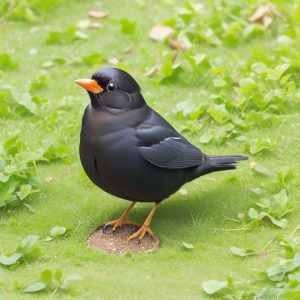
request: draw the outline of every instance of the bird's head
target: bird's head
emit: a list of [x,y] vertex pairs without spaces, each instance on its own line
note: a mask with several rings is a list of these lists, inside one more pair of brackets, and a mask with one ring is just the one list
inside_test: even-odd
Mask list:
[[92,107],[95,109],[111,108],[116,109],[132,109],[137,108],[141,106],[145,103],[143,98],[140,93],[140,87],[130,74],[118,68],[113,68],[107,67],[101,69],[97,71],[92,75],[91,79],[81,79],[75,80],[75,83],[87,90],[91,100]]

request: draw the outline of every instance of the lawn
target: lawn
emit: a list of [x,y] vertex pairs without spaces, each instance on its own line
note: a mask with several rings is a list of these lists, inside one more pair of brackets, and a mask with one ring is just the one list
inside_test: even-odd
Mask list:
[[[202,289],[202,283],[209,280],[224,280],[234,278],[234,287],[224,287],[214,298],[221,298],[235,293],[234,299],[251,299],[265,287],[273,287],[276,282],[287,284],[286,289],[295,289],[289,295],[279,299],[299,299],[300,276],[297,268],[283,273],[281,280],[258,279],[258,273],[273,265],[284,254],[280,244],[299,224],[300,207],[299,203],[300,171],[299,155],[300,125],[299,34],[300,2],[286,3],[276,0],[259,18],[252,15],[265,1],[201,1],[198,6],[192,1],[161,0],[154,3],[141,0],[111,1],[49,1],[15,1],[11,6],[0,5],[0,254],[10,254],[24,238],[30,235],[40,236],[33,251],[10,266],[0,265],[0,299],[69,299],[73,294],[80,299],[211,299]],[[161,204],[152,222],[152,229],[162,242],[161,248],[153,254],[128,254],[120,256],[98,252],[86,246],[85,240],[97,226],[120,215],[129,203],[107,194],[91,184],[82,169],[78,154],[79,135],[83,111],[89,100],[85,92],[73,83],[76,78],[88,78],[98,68],[109,65],[125,69],[136,78],[149,105],[162,115],[187,138],[207,154],[245,154],[250,160],[239,164],[237,170],[210,174],[185,185],[184,190],[173,195]],[[23,289],[37,280],[44,269],[59,270],[65,275],[76,274],[82,278],[68,284],[69,289],[50,287],[34,294],[25,293]],[[149,36],[150,29],[160,23],[175,32],[163,41],[155,42]],[[152,205],[139,203],[131,213],[131,219],[143,223]],[[236,257],[229,249],[234,246],[255,251],[247,257]],[[66,227],[67,232],[55,235],[52,241],[45,241],[54,226]],[[93,10],[107,12],[107,18],[95,19],[89,18],[88,13]],[[292,259],[300,251],[297,239],[286,258]],[[5,169],[4,165],[14,164],[20,169],[21,162],[26,162],[21,172]],[[237,290],[250,290],[254,293],[237,297]],[[94,22],[101,25],[101,29],[87,28]],[[287,276],[294,272],[293,288]],[[188,250],[184,243],[192,244],[193,248]],[[17,139],[4,142],[17,135]]]

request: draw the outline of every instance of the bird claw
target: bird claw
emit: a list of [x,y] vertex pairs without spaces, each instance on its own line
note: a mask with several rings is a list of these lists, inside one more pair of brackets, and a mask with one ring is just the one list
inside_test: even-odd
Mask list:
[[114,235],[116,231],[122,227],[125,224],[133,225],[137,227],[141,227],[141,225],[136,222],[132,221],[129,221],[119,219],[112,221],[111,221],[104,224],[99,227],[102,228],[103,234],[106,234],[107,230],[111,225],[112,227],[112,234]]
[[133,239],[138,238],[138,243],[139,245],[141,241],[145,236],[147,232],[153,240],[154,238],[154,236],[152,230],[151,230],[149,225],[146,225],[144,224],[134,233],[128,238],[128,242]]

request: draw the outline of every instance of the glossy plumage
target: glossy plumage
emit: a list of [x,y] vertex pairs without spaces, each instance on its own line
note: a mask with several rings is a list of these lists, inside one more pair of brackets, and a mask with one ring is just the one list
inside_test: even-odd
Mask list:
[[207,156],[182,136],[164,119],[147,105],[136,82],[127,72],[114,68],[105,68],[95,72],[91,79],[104,90],[98,93],[88,91],[91,101],[84,113],[80,141],[80,156],[83,168],[91,180],[102,189],[111,194],[127,200],[145,202],[159,202],[165,199],[175,192],[185,183],[211,172],[234,169],[234,163],[248,158],[241,156]]

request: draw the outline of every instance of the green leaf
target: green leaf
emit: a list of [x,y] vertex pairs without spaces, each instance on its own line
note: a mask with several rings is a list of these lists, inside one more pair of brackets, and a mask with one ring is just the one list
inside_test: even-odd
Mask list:
[[254,255],[256,254],[256,251],[251,249],[248,249],[240,248],[232,246],[231,248],[230,246],[230,250],[232,254],[237,256],[244,257]]
[[46,287],[47,287],[45,283],[40,282],[36,282],[34,283],[33,283],[28,286],[24,289],[24,292],[29,293],[33,293],[41,291],[46,289]]
[[89,66],[98,65],[102,63],[104,59],[104,55],[103,54],[98,52],[95,52],[88,55],[82,57],[82,62],[87,65]]
[[217,87],[222,87],[226,85],[226,81],[222,79],[214,79],[213,82],[214,86]]
[[52,271],[48,269],[46,269],[42,271],[40,275],[40,281],[46,285],[46,286],[50,286],[52,283]]
[[224,281],[210,280],[211,281],[207,281],[203,282],[202,287],[204,291],[208,294],[212,295],[217,293],[228,287],[228,281]]
[[[76,281],[77,281],[81,279],[81,276],[76,274],[69,274],[71,275],[66,275],[63,279],[65,280],[63,280],[67,285],[69,282]],[[57,280],[59,280],[58,278]]]
[[229,114],[227,110],[226,109],[225,104],[216,104],[212,107],[210,107],[208,111],[210,115],[217,123],[222,124],[228,120]]
[[259,218],[259,214],[258,213],[254,208],[250,208],[248,214],[248,216],[252,219],[258,219]]
[[255,172],[261,175],[268,176],[266,177],[270,176],[270,171],[266,168],[261,165],[257,164],[256,164],[253,169]]
[[121,18],[123,19],[120,19],[121,32],[124,34],[133,34],[135,32],[137,24],[135,21],[132,21],[126,18]]
[[23,239],[19,245],[16,250],[16,252],[20,252],[24,254],[30,250],[31,250],[38,240],[39,238],[39,236],[34,235],[30,235]]
[[17,68],[18,67],[18,63],[12,60],[9,54],[5,53],[0,55],[0,69],[5,70],[13,70]]
[[7,266],[13,265],[14,264],[19,261],[19,260],[23,255],[23,253],[14,253],[11,255],[7,255],[9,256],[4,255],[0,255],[0,264]]
[[199,140],[200,143],[205,144],[210,142],[213,138],[213,136],[211,134],[207,133],[204,134],[204,136],[203,134]]
[[182,242],[182,244],[183,248],[189,250],[194,249],[194,248],[193,244],[188,243],[184,242]]
[[52,237],[56,237],[61,236],[65,234],[67,230],[66,227],[60,226],[56,226],[52,228],[50,232],[50,234]]
[[54,279],[57,281],[61,281],[63,276],[62,273],[63,272],[59,269],[56,269],[55,273],[54,274]]
[[269,69],[267,72],[267,77],[270,79],[275,81],[280,79],[283,74],[290,66],[289,64],[281,64],[283,65],[279,65],[274,69]]
[[25,199],[26,197],[32,193],[32,186],[28,184],[24,184],[26,185],[22,185],[19,192],[17,192],[17,194],[19,198],[21,201]]

